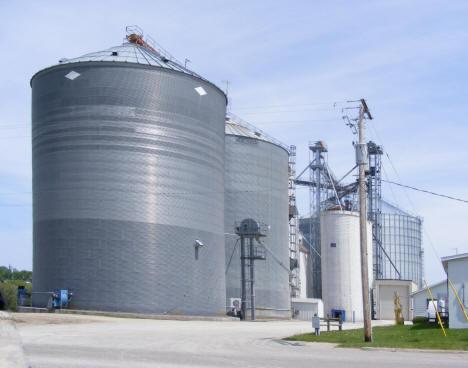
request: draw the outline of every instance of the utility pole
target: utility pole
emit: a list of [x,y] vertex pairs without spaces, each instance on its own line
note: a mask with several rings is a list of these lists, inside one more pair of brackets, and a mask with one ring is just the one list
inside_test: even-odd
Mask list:
[[360,99],[361,105],[359,111],[359,120],[358,124],[359,138],[359,142],[356,146],[356,160],[359,167],[359,185],[360,207],[360,239],[361,261],[362,292],[363,302],[364,332],[364,341],[368,342],[372,342],[372,331],[370,311],[369,292],[369,283],[367,249],[367,224],[366,195],[366,191],[365,170],[368,163],[367,146],[365,143],[365,114],[370,120],[372,117],[364,99]]

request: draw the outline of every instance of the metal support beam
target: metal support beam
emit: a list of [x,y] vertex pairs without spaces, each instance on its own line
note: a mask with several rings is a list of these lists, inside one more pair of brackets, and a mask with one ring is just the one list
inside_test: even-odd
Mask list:
[[246,309],[247,311],[246,304],[246,285],[245,264],[246,259],[245,252],[245,239],[242,235],[241,240],[241,256],[240,254],[241,260],[241,319],[244,320],[246,319]]
[[249,261],[250,263],[250,288],[251,310],[251,320],[254,321],[255,319],[255,301],[254,280],[254,261],[255,257],[254,250],[254,239],[252,236],[250,239]]

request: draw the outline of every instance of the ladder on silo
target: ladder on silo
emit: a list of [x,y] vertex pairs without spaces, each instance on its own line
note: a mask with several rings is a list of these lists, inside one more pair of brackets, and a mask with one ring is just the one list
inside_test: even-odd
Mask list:
[[289,157],[288,170],[289,180],[288,185],[289,207],[289,254],[290,262],[293,263],[293,268],[290,273],[289,279],[290,285],[290,294],[292,298],[298,296],[300,288],[299,267],[299,260],[297,232],[297,216],[296,201],[295,180],[296,148],[293,144],[289,150]]

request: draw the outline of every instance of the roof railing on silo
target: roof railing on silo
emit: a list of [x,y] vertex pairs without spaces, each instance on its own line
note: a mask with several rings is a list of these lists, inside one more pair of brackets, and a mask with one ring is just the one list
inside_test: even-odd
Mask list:
[[194,72],[186,68],[186,63],[183,63],[166,50],[163,46],[158,43],[149,35],[145,35],[142,29],[136,25],[131,26],[126,26],[126,35],[125,40],[143,47],[159,56],[163,61],[167,63],[169,61],[180,69],[181,69],[200,78],[202,78]]
[[290,151],[290,146],[287,145],[275,138],[274,138],[257,127],[249,123],[231,112],[227,112],[227,117],[231,119],[240,125],[250,130],[256,135],[260,137],[263,137],[275,144],[285,149],[288,153],[289,155]]

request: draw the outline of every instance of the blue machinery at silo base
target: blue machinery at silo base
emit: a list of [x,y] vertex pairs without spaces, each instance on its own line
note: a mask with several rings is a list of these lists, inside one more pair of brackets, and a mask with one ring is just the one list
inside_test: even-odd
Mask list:
[[[49,296],[47,300],[47,305],[43,305],[43,307],[47,307],[49,309],[56,309],[69,308],[73,293],[66,289],[61,289],[48,292],[33,292],[33,294],[44,294]],[[17,306],[30,306],[31,302],[31,294],[27,292],[26,288],[23,286],[18,286],[17,293]]]
[[[346,314],[345,310],[333,309],[331,309],[331,318],[338,318],[343,322],[345,322],[346,318]],[[354,319],[353,317],[353,321],[354,323]]]
[[67,290],[65,289],[61,289],[63,290],[56,290],[51,294],[52,304],[53,308],[57,308],[59,309],[64,308],[68,308],[73,294]]

